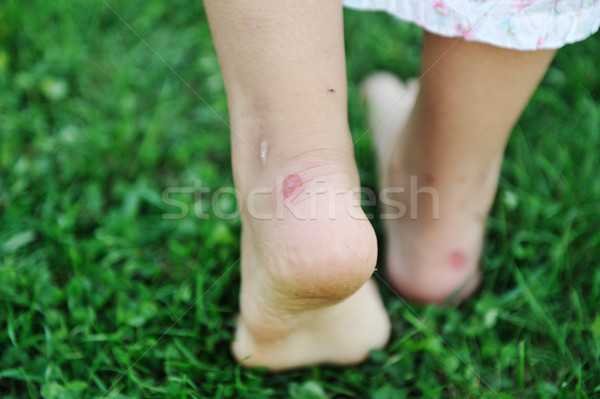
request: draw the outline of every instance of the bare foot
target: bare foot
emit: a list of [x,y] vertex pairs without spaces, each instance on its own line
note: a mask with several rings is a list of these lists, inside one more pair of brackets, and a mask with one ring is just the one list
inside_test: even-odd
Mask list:
[[265,178],[265,187],[272,187],[273,193],[257,195],[253,204],[247,206],[242,218],[242,268],[241,311],[232,348],[235,358],[245,366],[265,366],[275,371],[323,363],[346,365],[360,362],[366,359],[370,350],[383,347],[389,338],[390,323],[376,286],[370,279],[375,267],[377,254],[376,239],[371,226],[352,195],[347,195],[357,184],[357,176],[350,177],[345,172],[346,168],[320,161],[297,160],[281,168],[282,175]]
[[386,256],[387,275],[393,285],[401,294],[418,301],[430,303],[440,303],[448,300],[459,301],[470,295],[477,287],[480,277],[478,265],[483,243],[485,212],[481,210],[477,200],[463,193],[455,194],[457,188],[427,172],[427,167],[419,157],[419,141],[404,131],[418,95],[418,85],[414,82],[403,83],[391,74],[379,73],[367,79],[362,85],[363,95],[369,108],[369,121],[372,126],[379,167],[381,188],[402,188],[404,192],[387,195],[387,204],[394,204],[389,200],[398,201],[399,207],[383,206],[382,216],[385,220],[387,241]]

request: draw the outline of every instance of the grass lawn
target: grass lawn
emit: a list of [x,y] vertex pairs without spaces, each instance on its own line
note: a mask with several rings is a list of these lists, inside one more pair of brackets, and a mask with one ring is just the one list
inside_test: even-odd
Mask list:
[[[488,243],[483,262],[485,280],[475,297],[458,308],[406,305],[383,284],[379,284],[393,323],[393,337],[385,350],[373,352],[368,362],[353,368],[315,367],[277,375],[261,369],[245,370],[234,363],[228,351],[238,304],[240,219],[219,220],[213,213],[236,209],[233,195],[222,195],[214,205],[204,196],[195,201],[192,191],[200,185],[215,188],[232,185],[227,121],[227,107],[221,75],[201,3],[179,0],[107,1],[123,21],[100,0],[3,0],[0,4],[0,398],[343,398],[600,398],[600,148],[600,35],[561,50],[510,139],[495,207],[489,219]],[[349,118],[355,139],[367,130],[357,83],[376,69],[390,70],[407,79],[418,74],[421,31],[388,16],[346,10],[345,15],[349,84]],[[373,187],[377,177],[369,137],[357,141],[356,152],[363,185]],[[161,215],[177,210],[162,200],[163,189],[180,188],[175,198],[190,207],[188,217],[165,221]],[[194,217],[194,211],[211,214],[206,220]]]

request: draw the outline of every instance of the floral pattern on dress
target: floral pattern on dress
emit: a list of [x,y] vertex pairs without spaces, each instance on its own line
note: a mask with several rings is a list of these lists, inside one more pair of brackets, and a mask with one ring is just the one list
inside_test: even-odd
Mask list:
[[433,33],[450,37],[462,37],[468,40],[482,42],[501,47],[519,50],[554,49],[559,48],[567,44],[583,40],[598,31],[600,24],[600,0],[341,0],[345,6],[358,9],[385,11],[403,20],[412,22]]

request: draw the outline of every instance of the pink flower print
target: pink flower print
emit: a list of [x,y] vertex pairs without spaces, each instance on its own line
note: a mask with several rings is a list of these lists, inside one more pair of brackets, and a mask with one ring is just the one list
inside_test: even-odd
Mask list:
[[443,16],[447,16],[448,14],[448,10],[443,0],[437,0],[432,3],[432,6],[437,13]]
[[537,47],[538,49],[542,47],[544,42],[544,41],[543,37],[539,37],[537,43]]
[[463,26],[462,24],[458,24],[457,23],[456,28],[458,35],[459,35],[466,39],[470,38],[472,35],[472,31],[470,25]]
[[536,0],[519,0],[512,6],[515,8],[519,11],[521,11],[526,8],[532,5],[535,1]]

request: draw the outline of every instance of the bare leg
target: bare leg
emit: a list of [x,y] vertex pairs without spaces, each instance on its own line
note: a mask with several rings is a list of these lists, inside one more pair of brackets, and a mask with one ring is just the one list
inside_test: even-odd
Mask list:
[[[347,122],[347,97],[341,4],[336,0],[305,2],[265,0],[257,1],[207,1],[205,3],[227,90],[232,131],[232,157],[235,181],[242,207],[242,285],[240,299],[241,312],[233,348],[234,356],[245,365],[262,365],[277,370],[324,362],[342,364],[354,363],[365,359],[369,350],[383,346],[388,339],[390,326],[375,285],[369,279],[374,269],[377,255],[376,240],[372,228],[351,193],[359,184]],[[318,191],[319,195],[307,195],[310,190]]]
[[[391,110],[375,128],[384,186],[405,187],[407,191],[397,197],[408,209],[405,217],[387,222],[387,272],[392,282],[399,291],[415,300],[440,303],[456,293],[458,299],[468,296],[476,287],[479,277],[478,269],[483,243],[485,220],[495,196],[503,154],[509,134],[552,59],[555,51],[518,52],[462,40],[443,55],[458,40],[425,33],[422,70],[427,72],[433,64],[437,63],[421,80],[419,93],[410,93],[401,101],[399,113],[405,113],[410,108],[405,101],[416,101],[407,125],[403,128],[406,119]],[[364,89],[370,103],[372,119],[376,119],[409,89],[387,76],[378,76],[366,82]],[[419,192],[409,183],[412,175],[418,184]]]

